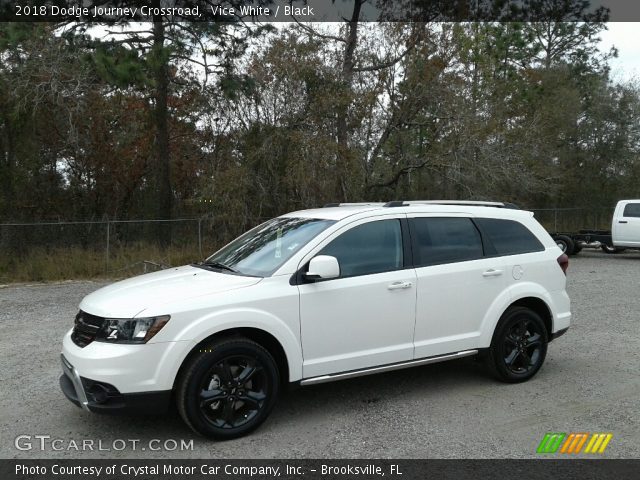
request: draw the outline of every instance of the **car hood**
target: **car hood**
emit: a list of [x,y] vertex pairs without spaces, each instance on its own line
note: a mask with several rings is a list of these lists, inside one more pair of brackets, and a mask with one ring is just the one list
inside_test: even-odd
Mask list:
[[182,266],[135,277],[114,283],[98,290],[86,296],[80,304],[80,309],[94,315],[115,318],[132,318],[150,307],[205,295],[212,295],[227,291],[250,286],[260,282],[262,278],[215,272],[192,266]]

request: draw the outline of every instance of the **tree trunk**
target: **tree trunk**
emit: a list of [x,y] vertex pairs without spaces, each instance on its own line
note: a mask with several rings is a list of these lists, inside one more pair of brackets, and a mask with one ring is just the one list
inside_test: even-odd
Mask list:
[[349,173],[349,166],[351,162],[351,155],[349,149],[349,136],[347,116],[349,107],[352,101],[352,86],[354,70],[354,54],[357,43],[357,32],[361,7],[361,0],[355,0],[351,19],[349,20],[347,34],[345,41],[345,48],[342,66],[342,71],[343,97],[337,112],[337,135],[338,153],[337,158],[338,162],[337,169],[337,193],[342,201],[348,201],[349,192],[347,191],[346,180],[352,176]]
[[17,220],[14,209],[14,185],[13,185],[15,158],[12,135],[12,129],[7,118],[5,119],[4,128],[0,129],[0,158],[2,161],[0,164],[0,175],[3,199],[3,207],[1,212],[4,216],[5,220],[12,219]]
[[[155,207],[157,219],[170,219],[172,214],[172,192],[170,172],[168,117],[168,108],[167,104],[169,83],[167,58],[164,53],[165,27],[161,16],[153,16],[153,35],[155,55],[153,55],[152,64],[154,84],[154,104],[153,118],[155,134],[154,140],[156,203]],[[171,222],[163,222],[157,227],[158,239],[161,246],[166,247],[171,243]],[[159,8],[160,2],[156,0],[157,5]]]

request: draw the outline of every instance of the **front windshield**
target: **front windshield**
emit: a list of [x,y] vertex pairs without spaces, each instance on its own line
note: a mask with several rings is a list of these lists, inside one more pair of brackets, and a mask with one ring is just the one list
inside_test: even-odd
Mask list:
[[268,276],[274,272],[295,253],[317,235],[335,222],[331,220],[287,217],[279,217],[268,221],[256,227],[239,237],[207,259],[204,264],[215,264],[241,274],[256,276]]

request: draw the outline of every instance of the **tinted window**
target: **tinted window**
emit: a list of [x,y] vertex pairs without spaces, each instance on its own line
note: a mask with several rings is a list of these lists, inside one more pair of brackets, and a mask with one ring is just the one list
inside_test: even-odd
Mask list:
[[470,219],[466,218],[413,218],[412,223],[412,233],[414,237],[414,253],[417,266],[424,266],[458,262],[481,258],[483,254],[481,238],[477,229]]
[[623,216],[626,217],[640,217],[640,203],[630,203],[625,206]]
[[480,218],[475,220],[491,242],[496,251],[497,255],[510,255],[540,251],[544,250],[544,247],[531,231],[528,230],[525,226],[518,222],[511,220]]
[[396,220],[385,220],[371,222],[354,227],[341,235],[323,248],[319,255],[329,255],[337,258],[340,266],[341,277],[345,277],[370,274],[400,269],[403,265],[403,254],[400,222]]

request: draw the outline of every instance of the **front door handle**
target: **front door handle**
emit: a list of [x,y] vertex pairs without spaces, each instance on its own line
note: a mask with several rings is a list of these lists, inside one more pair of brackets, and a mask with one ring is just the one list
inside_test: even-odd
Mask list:
[[413,286],[412,282],[406,281],[398,281],[400,282],[395,282],[388,285],[388,290],[392,290],[403,289],[411,288]]
[[494,277],[499,276],[503,274],[503,271],[498,269],[494,269],[492,268],[482,273],[483,277]]
[[619,223],[622,224],[627,224],[628,222],[629,221],[620,220]]

